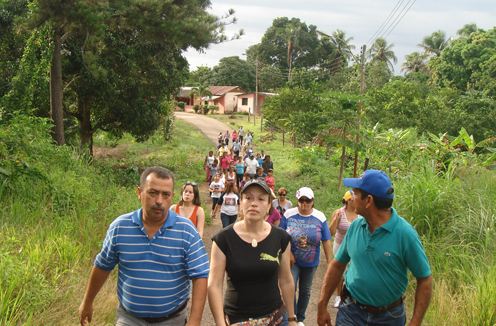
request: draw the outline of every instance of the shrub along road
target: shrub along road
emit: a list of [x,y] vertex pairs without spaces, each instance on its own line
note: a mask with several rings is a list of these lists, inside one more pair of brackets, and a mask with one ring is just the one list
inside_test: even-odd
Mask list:
[[[212,143],[212,148],[206,149],[204,154],[207,155],[209,150],[215,150],[218,143],[218,136],[220,132],[224,133],[228,130],[232,133],[233,128],[215,119],[203,115],[180,112],[175,112],[176,118],[186,121],[200,130]],[[317,324],[316,320],[317,316],[317,305],[323,278],[325,273],[325,267],[326,263],[324,254],[322,251],[320,264],[313,281],[312,292],[309,305],[306,314],[305,325],[312,326]],[[203,240],[210,258],[212,243],[211,239],[222,227],[220,219],[212,219],[212,226],[205,226]],[[206,214],[210,214],[211,202],[208,189],[208,184],[204,181],[200,187],[202,198],[205,204],[205,210]],[[202,325],[215,325],[214,320],[209,308],[207,299],[202,320]],[[338,310],[333,308],[334,296],[330,300],[328,309],[334,322]]]

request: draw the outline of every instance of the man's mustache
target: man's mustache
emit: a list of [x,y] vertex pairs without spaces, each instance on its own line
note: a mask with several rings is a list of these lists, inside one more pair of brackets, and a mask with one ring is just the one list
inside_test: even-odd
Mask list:
[[164,211],[165,209],[163,206],[159,205],[154,205],[151,207],[153,210],[158,209]]

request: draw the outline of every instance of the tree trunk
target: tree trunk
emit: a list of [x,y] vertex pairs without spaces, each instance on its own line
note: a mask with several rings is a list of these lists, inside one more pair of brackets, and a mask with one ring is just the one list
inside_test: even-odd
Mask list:
[[54,33],[54,50],[50,74],[50,109],[51,117],[55,125],[53,138],[57,143],[59,145],[64,145],[65,143],[63,119],[63,95],[62,78],[61,55],[61,32],[60,28],[57,28]]
[[81,101],[82,111],[82,118],[79,122],[81,133],[80,137],[81,143],[81,148],[83,149],[88,148],[91,156],[93,156],[93,135],[94,131],[91,124],[91,111],[89,107],[89,102],[88,104],[85,100]]
[[342,147],[342,152],[340,168],[338,183],[338,191],[341,190],[341,185],[342,183],[344,170],[344,166],[346,158],[346,152],[344,144]]
[[339,51],[338,51],[335,59],[333,60],[335,60],[333,68],[333,73],[335,73],[339,72],[340,68],[340,61],[341,55]]

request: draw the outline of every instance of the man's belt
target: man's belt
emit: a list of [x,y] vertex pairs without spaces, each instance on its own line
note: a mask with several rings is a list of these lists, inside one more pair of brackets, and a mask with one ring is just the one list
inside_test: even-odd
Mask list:
[[344,299],[348,298],[352,300],[356,305],[369,312],[376,314],[380,313],[385,312],[400,305],[404,302],[405,296],[401,296],[401,298],[394,302],[388,305],[379,307],[364,304],[360,303],[354,298],[351,295],[351,294],[344,284],[343,285],[342,293],[341,297]]
[[[188,300],[186,300],[182,305],[178,307],[175,311],[168,315],[160,317],[140,317],[134,316],[150,324],[159,323],[166,321],[177,316],[182,311],[187,307],[187,304]],[[122,305],[121,303],[122,308],[127,311]]]

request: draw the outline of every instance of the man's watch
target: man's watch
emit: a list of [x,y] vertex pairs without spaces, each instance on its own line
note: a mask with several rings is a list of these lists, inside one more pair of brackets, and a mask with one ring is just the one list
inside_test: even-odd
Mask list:
[[295,321],[296,323],[297,318],[295,314],[293,317],[288,317],[288,322]]

